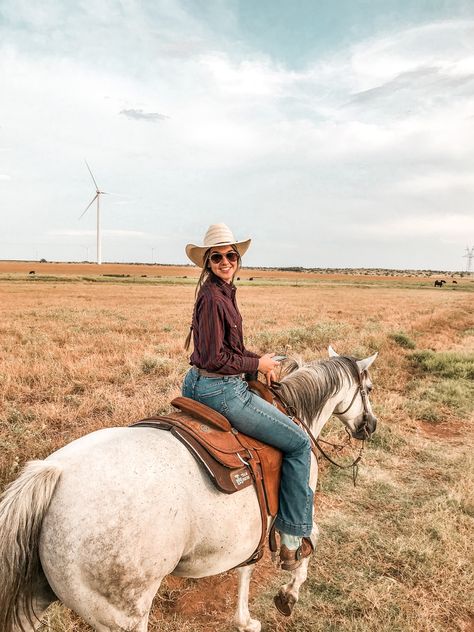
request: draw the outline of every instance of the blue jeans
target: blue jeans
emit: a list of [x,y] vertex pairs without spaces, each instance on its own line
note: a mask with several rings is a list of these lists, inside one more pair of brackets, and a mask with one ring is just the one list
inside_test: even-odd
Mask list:
[[185,377],[182,389],[183,396],[188,397],[205,404],[223,414],[237,430],[280,449],[283,453],[279,503],[279,509],[275,524],[276,528],[281,532],[301,537],[310,535],[312,530],[313,493],[309,485],[311,454],[311,445],[308,435],[284,414],[260,397],[249,391],[247,383],[239,377],[225,376],[218,378],[200,376],[197,370],[191,368]]

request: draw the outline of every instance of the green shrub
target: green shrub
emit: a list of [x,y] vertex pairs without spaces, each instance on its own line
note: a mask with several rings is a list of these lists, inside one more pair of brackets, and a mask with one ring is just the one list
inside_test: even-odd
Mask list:
[[445,421],[448,408],[461,417],[467,417],[471,412],[474,399],[474,384],[467,380],[440,379],[435,381],[415,380],[409,386],[407,405],[410,414],[419,419],[434,423]]
[[398,332],[388,335],[392,340],[402,348],[411,349],[415,349],[416,346],[413,340],[409,336],[402,332]]
[[456,379],[474,379],[474,353],[462,353],[450,352],[438,353],[428,350],[411,353],[411,360],[413,365],[427,373],[430,373],[442,377]]

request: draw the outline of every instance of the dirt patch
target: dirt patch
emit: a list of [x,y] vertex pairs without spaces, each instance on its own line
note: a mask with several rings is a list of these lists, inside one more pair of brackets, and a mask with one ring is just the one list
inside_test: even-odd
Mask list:
[[[232,617],[237,604],[237,592],[238,584],[237,571],[230,571],[217,576],[198,579],[184,579],[170,576],[165,579],[155,602],[155,618],[158,610],[163,618],[173,615],[178,615],[203,622],[230,621]],[[270,554],[267,550],[264,557],[256,566],[250,583],[250,597],[257,595],[267,583],[270,577],[274,577],[278,571],[271,560]]]
[[427,422],[420,422],[420,428],[423,433],[431,437],[447,439],[453,439],[461,437],[466,429],[466,425],[459,421],[450,421],[446,423],[435,424]]

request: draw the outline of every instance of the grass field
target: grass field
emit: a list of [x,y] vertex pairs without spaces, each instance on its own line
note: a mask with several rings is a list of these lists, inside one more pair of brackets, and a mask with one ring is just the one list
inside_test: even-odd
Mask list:
[[[260,618],[266,631],[317,632],[421,632],[472,631],[474,627],[472,448],[474,357],[473,281],[465,278],[443,288],[432,288],[433,279],[368,275],[316,275],[303,278],[301,273],[244,273],[241,277],[264,276],[260,284],[242,283],[238,297],[244,317],[247,346],[260,352],[273,351],[300,354],[307,360],[325,356],[328,342],[340,353],[364,356],[380,351],[371,373],[375,388],[371,398],[380,425],[365,454],[357,487],[353,488],[350,475],[324,465],[316,501],[321,537],[301,599],[291,620],[282,619],[273,607],[272,596],[287,574],[275,571],[267,558],[258,565],[252,590],[251,611]],[[182,344],[189,327],[195,273],[192,268],[164,268],[151,280],[158,267],[102,268],[100,274],[132,274],[128,277],[98,277],[97,269],[70,266],[28,275],[34,264],[1,265],[0,270],[0,489],[14,478],[25,460],[43,457],[76,437],[105,426],[125,425],[140,418],[169,410],[169,401],[177,394],[188,363]],[[233,573],[202,581],[166,579],[157,597],[150,624],[150,631],[228,631],[235,598]],[[58,632],[83,632],[90,629],[64,608],[52,606],[45,623]],[[327,434],[342,437],[338,424],[332,421]]]

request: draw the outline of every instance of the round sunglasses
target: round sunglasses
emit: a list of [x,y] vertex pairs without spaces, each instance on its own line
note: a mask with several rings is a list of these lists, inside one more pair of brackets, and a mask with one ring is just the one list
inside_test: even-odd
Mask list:
[[230,251],[226,253],[221,253],[215,252],[210,255],[209,259],[212,263],[217,264],[221,262],[225,257],[230,263],[234,263],[239,260],[240,256],[236,251]]

